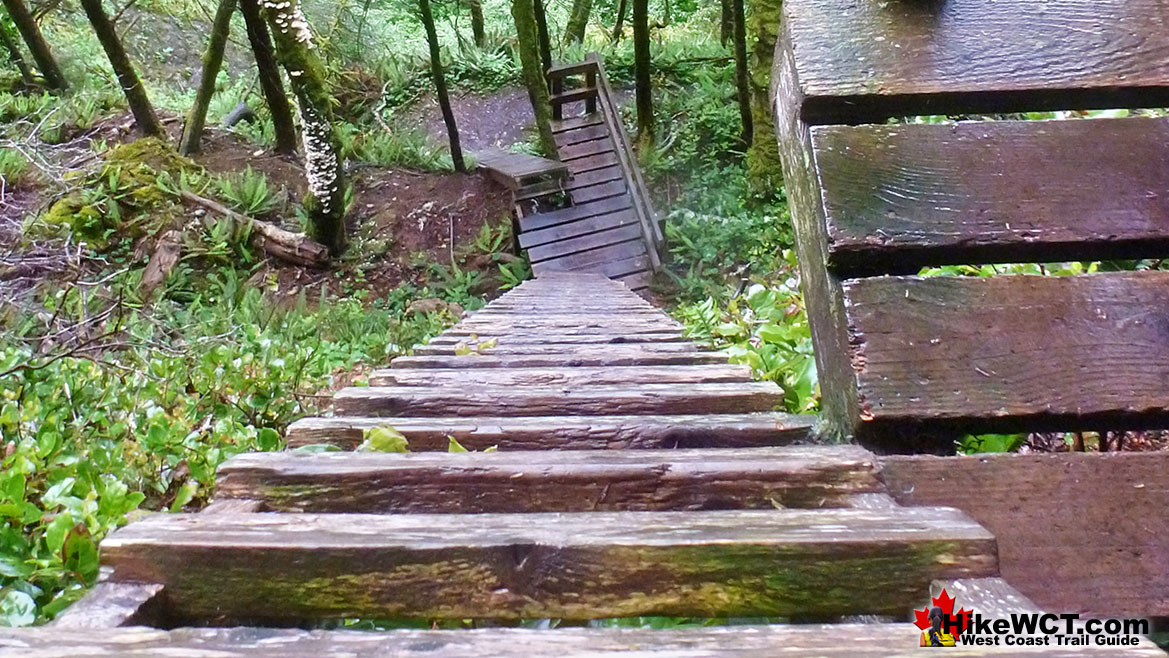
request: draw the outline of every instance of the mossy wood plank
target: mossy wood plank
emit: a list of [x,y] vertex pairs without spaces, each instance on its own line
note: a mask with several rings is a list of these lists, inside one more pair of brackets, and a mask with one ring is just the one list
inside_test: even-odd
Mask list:
[[973,277],[886,277],[852,280],[845,284],[852,366],[862,405],[862,435],[893,434],[920,422],[962,433],[1091,429],[1162,428],[1169,423],[1169,272],[1131,272],[1062,277],[1021,276]]
[[217,499],[254,499],[263,502],[262,511],[336,513],[450,513],[698,510],[847,507],[854,494],[874,493],[884,488],[873,475],[873,456],[856,447],[801,446],[739,450],[583,451],[508,451],[489,453],[428,453],[406,454],[348,453],[317,454],[261,453],[237,456],[218,469]]
[[[43,629],[8,629],[0,638],[0,656],[7,658],[87,658],[180,656],[190,658],[350,658],[354,656],[394,656],[404,658],[523,658],[557,656],[564,658],[618,658],[627,656],[770,658],[780,655],[792,658],[882,658],[923,654],[916,646],[921,631],[911,624],[850,623],[720,627],[666,630],[566,628],[552,630],[498,629],[439,631],[393,631],[383,633],[255,628],[182,628],[170,631],[136,628],[83,632],[47,632]],[[1112,656],[1119,658],[1164,658],[1165,652],[1148,647],[973,647],[960,644],[939,653],[960,658],[991,656],[998,658]]]
[[1087,261],[1158,257],[1169,253],[1169,148],[1169,118],[1098,119],[1094,120],[965,122],[929,125],[823,126],[811,130],[822,187],[829,241],[829,267],[848,273],[915,273],[923,266],[972,263]]
[[166,587],[170,615],[181,620],[288,620],[361,617],[482,618],[586,618],[656,615],[701,617],[878,614],[902,615],[920,603],[924,590],[934,579],[990,576],[997,572],[994,537],[955,509],[916,508],[881,511],[817,510],[682,512],[595,512],[575,514],[384,515],[250,514],[208,516],[155,514],[115,531],[103,543],[102,559],[121,580],[160,582]]
[[554,368],[498,369],[491,371],[475,369],[462,370],[384,369],[372,371],[369,381],[371,386],[458,386],[462,385],[531,386],[559,386],[573,388],[592,386],[647,383],[676,384],[753,381],[749,367],[742,365],[702,365],[698,366],[622,367],[590,368]]
[[490,385],[452,389],[448,387],[350,387],[334,395],[334,407],[338,415],[361,416],[485,416],[619,415],[688,413],[695,414],[739,413],[772,411],[783,404],[784,392],[772,382],[605,385],[578,388],[552,387],[518,387]]
[[1040,3],[1005,3],[992,0],[948,0],[944,2],[856,2],[852,0],[790,0],[783,5],[786,28],[795,44],[795,64],[800,90],[807,97],[803,116],[816,123],[873,122],[888,116],[992,113],[1049,110],[1133,107],[1163,107],[1169,104],[1169,31],[1164,30],[1165,6],[1161,0],[1050,0]]
[[807,440],[812,433],[815,417],[780,413],[714,415],[622,416],[411,418],[307,418],[294,422],[285,433],[289,448],[318,444],[328,444],[351,450],[363,443],[365,430],[380,427],[392,427],[406,437],[412,451],[448,451],[450,436],[469,450],[482,450],[495,446],[502,450],[560,450],[752,447],[784,445]]

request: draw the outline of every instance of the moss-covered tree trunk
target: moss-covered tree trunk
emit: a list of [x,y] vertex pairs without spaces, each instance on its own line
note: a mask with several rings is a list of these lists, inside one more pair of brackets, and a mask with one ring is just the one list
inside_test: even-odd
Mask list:
[[616,17],[611,38],[612,42],[617,42],[622,38],[627,9],[627,0],[618,0],[618,4],[616,10]]
[[751,94],[747,56],[745,15],[744,0],[733,0],[734,38],[734,54],[736,73],[736,83],[741,122],[741,138],[744,150],[751,145],[753,137],[753,122],[751,108]]
[[486,44],[485,24],[482,6],[482,0],[467,0],[467,4],[469,5],[473,38],[477,47],[484,48]]
[[734,26],[734,13],[733,4],[734,0],[720,0],[721,9],[720,28],[720,39],[721,43],[724,47],[733,40]]
[[652,143],[654,136],[654,124],[651,79],[650,37],[648,17],[648,0],[632,0],[632,13],[634,48],[635,88],[638,132],[637,139],[643,144]]
[[61,91],[68,89],[68,84],[59,67],[49,45],[42,35],[34,17],[23,0],[3,0],[4,5],[27,46],[34,61],[49,88]]
[[535,118],[541,146],[546,156],[553,158],[558,158],[557,149],[551,126],[551,108],[548,89],[538,48],[538,30],[535,17],[535,4],[540,0],[512,0],[511,10],[516,29],[523,76]]
[[775,131],[773,110],[770,101],[770,85],[775,45],[777,41],[782,11],[782,0],[753,0],[747,24],[753,45],[750,58],[753,126],[753,142],[747,153],[748,180],[752,191],[758,194],[774,194],[783,186],[782,168]]
[[419,0],[419,5],[421,17],[427,37],[431,67],[431,71],[437,97],[447,131],[453,163],[457,171],[462,172],[466,170],[456,121],[451,106],[441,59],[440,47],[429,0]]
[[571,11],[565,30],[563,37],[563,43],[566,45],[583,42],[584,37],[593,4],[593,0],[573,0]]
[[275,137],[275,150],[280,153],[291,155],[297,152],[298,140],[291,107],[287,97],[268,28],[261,14],[258,0],[240,0],[240,8],[244,19],[249,40],[257,66],[259,83],[273,122]]
[[552,66],[551,47],[551,42],[543,0],[532,0],[533,11],[538,37],[540,60],[542,63],[542,71],[545,71]]
[[26,85],[36,85],[36,80],[32,71],[25,61],[17,43],[15,39],[4,22],[0,20],[0,39],[8,53],[9,59],[20,72],[21,78]]
[[340,142],[333,125],[333,99],[327,85],[324,66],[317,52],[310,27],[300,8],[300,0],[262,0],[262,8],[271,28],[277,57],[288,74],[299,107],[309,191],[305,203],[310,219],[309,235],[327,246],[333,255],[342,253],[346,243],[345,226],[345,181]]
[[81,0],[81,4],[108,58],[137,124],[139,132],[146,136],[164,137],[165,133],[159,121],[142,83],[118,36],[114,26],[105,12],[101,0]]
[[212,25],[212,29],[206,50],[203,56],[200,84],[194,101],[188,113],[180,141],[179,150],[182,155],[189,156],[198,152],[209,106],[216,87],[216,81],[222,65],[226,45],[230,31],[230,23],[236,7],[236,0],[220,0]]

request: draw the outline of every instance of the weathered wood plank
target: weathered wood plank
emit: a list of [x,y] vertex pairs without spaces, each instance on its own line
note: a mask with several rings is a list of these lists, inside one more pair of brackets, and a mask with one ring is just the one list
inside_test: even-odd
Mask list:
[[632,207],[630,198],[626,197],[617,196],[604,199],[595,202],[571,206],[563,209],[528,216],[520,219],[521,232],[538,230],[569,222],[628,209]]
[[517,331],[554,331],[588,333],[621,331],[622,332],[653,332],[679,330],[679,325],[671,319],[665,317],[658,319],[631,319],[625,322],[615,323],[609,318],[599,319],[585,315],[580,317],[576,322],[568,323],[562,320],[547,321],[534,317],[522,320],[509,321],[497,318],[493,319],[483,318],[479,319],[472,317],[464,320],[455,327],[455,331],[471,331],[481,333],[485,331],[507,331],[513,329]]
[[326,443],[350,450],[360,446],[366,429],[389,426],[406,436],[412,451],[447,451],[452,436],[468,450],[482,450],[496,445],[501,450],[625,450],[693,448],[737,448],[786,445],[810,438],[815,417],[777,413],[758,414],[571,417],[395,418],[309,418],[296,421],[287,430],[286,439],[290,448]]
[[584,142],[608,137],[608,131],[606,126],[602,124],[590,124],[576,128],[558,131],[555,135],[555,140],[558,146],[562,147]]
[[569,193],[572,199],[575,204],[583,204],[592,202],[611,197],[623,195],[628,193],[628,187],[624,181],[612,181],[614,182],[603,183],[575,189]]
[[1155,257],[1169,253],[1169,192],[1169,150],[1160,147],[1169,141],[1169,119],[1146,119],[974,122],[939,125],[886,125],[817,127],[811,131],[826,212],[830,267],[849,273],[895,272],[914,273],[923,266],[958,263],[1041,262]]
[[[610,345],[591,343],[560,343],[548,344],[511,342],[505,336],[489,347],[480,347],[472,351],[485,355],[526,355],[559,354],[575,351],[586,353],[607,349]],[[697,344],[686,342],[652,342],[637,345],[647,353],[672,353],[702,351]],[[414,348],[413,355],[444,355],[457,356],[460,349],[457,345],[429,344]]]
[[598,114],[595,113],[576,117],[571,117],[560,120],[554,120],[551,122],[553,133],[559,133],[588,126],[603,124],[605,120]]
[[1169,616],[1169,548],[1163,539],[1169,535],[1169,479],[1169,452],[1154,453],[999,455],[953,458],[919,457],[890,457],[881,459],[881,475],[893,497],[906,505],[951,505],[963,509],[995,534],[999,542],[1002,577],[1048,611],[1091,613],[1104,616]]
[[385,369],[372,371],[369,381],[372,386],[453,386],[459,385],[538,386],[558,386],[573,388],[587,386],[656,383],[664,384],[683,383],[752,382],[752,373],[746,365],[725,365],[638,367],[497,369],[489,371],[474,369],[463,370],[415,369]]
[[562,354],[532,355],[483,355],[473,354],[465,356],[415,356],[399,357],[391,362],[391,368],[493,368],[582,367],[639,366],[725,364],[728,358],[721,353],[703,352],[679,353],[647,353],[635,345],[615,345],[598,352],[586,353],[566,352]]
[[114,531],[103,543],[102,558],[120,579],[163,582],[171,614],[181,620],[282,620],[361,617],[522,618],[586,618],[655,615],[684,616],[837,616],[851,614],[902,614],[921,601],[925,588],[935,579],[983,577],[997,573],[994,537],[959,512],[948,508],[913,508],[875,512],[850,509],[686,512],[596,512],[573,514],[386,515],[246,514],[217,516],[156,514]]
[[522,232],[519,237],[521,248],[529,248],[549,244],[602,231],[629,225],[636,224],[638,220],[632,209],[626,209],[613,213],[595,216],[571,222],[540,230]]
[[639,291],[649,287],[653,277],[653,272],[645,271],[622,275],[616,279],[620,281],[634,291]]
[[620,164],[621,161],[614,150],[602,153],[574,159],[569,162],[570,170],[573,174],[581,174],[598,169]]
[[[529,658],[533,656],[558,656],[564,658],[610,658],[632,656],[711,656],[745,658],[775,658],[779,646],[783,656],[794,658],[886,658],[914,653],[920,631],[911,624],[848,624],[806,624],[675,629],[671,630],[582,628],[562,627],[554,630],[496,629],[442,631],[396,631],[381,633],[346,631],[311,631],[264,628],[182,628],[171,631],[137,628],[118,629],[95,632],[47,632],[39,629],[10,629],[0,637],[0,656],[7,658],[85,658],[181,656],[185,658],[349,658],[356,656],[392,656],[404,658]],[[944,655],[963,658],[990,656],[1005,658],[1040,655],[1052,658],[1078,658],[1084,656],[1114,656],[1118,658],[1164,658],[1164,652],[1146,647],[972,647],[960,644],[944,651]]]
[[102,581],[78,601],[69,607],[50,623],[54,633],[60,631],[90,629],[105,629],[123,626],[158,624],[163,621],[163,586],[158,584]]
[[782,25],[773,66],[773,103],[786,191],[788,198],[801,274],[801,285],[808,315],[822,396],[823,432],[826,437],[838,440],[847,438],[859,421],[859,404],[848,355],[849,343],[840,279],[827,268],[828,236],[808,125],[799,116],[804,99],[796,73],[790,21]]
[[533,263],[532,267],[537,277],[545,276],[547,273],[574,272],[582,268],[597,266],[609,262],[619,261],[646,255],[646,248],[644,243],[640,238],[600,248]]
[[688,413],[742,413],[772,411],[783,404],[784,396],[782,389],[773,383],[736,383],[603,385],[572,389],[561,387],[517,387],[483,386],[453,390],[447,387],[353,387],[340,390],[334,397],[334,407],[337,415],[360,416],[484,416],[620,415]]
[[850,0],[794,0],[783,5],[785,23],[796,45],[795,62],[800,91],[806,96],[802,115],[814,123],[867,122],[894,115],[952,114],[1083,108],[1161,107],[1169,104],[1169,31],[1165,30],[1165,8],[1160,0],[1052,0],[1042,3],[1003,3],[992,0],[949,0],[945,2],[854,2]]
[[566,146],[559,149],[561,160],[566,163],[569,163],[570,169],[572,160],[602,153],[609,152],[614,150],[612,139],[607,134],[605,137],[575,144]]
[[619,166],[612,166],[594,169],[581,173],[576,173],[565,185],[565,189],[571,192],[583,188],[608,182],[621,180],[624,175]]
[[597,264],[592,264],[588,266],[590,270],[605,274],[607,276],[613,277],[624,282],[623,277],[633,273],[650,270],[650,263],[647,255],[640,255],[640,256]]
[[984,278],[953,278],[887,277],[853,280],[845,284],[851,344],[852,371],[863,407],[858,435],[873,435],[923,421],[956,431],[1053,430],[1169,427],[1169,272],[1136,272],[1067,277],[1007,276]]
[[445,334],[429,341],[428,346],[450,346],[464,344],[474,347],[488,341],[513,345],[597,344],[642,343],[668,343],[688,340],[678,332],[666,332],[635,334],[623,334],[616,332],[605,334],[559,334],[534,332],[530,333],[512,332],[493,334],[476,334],[477,338],[465,335]]
[[268,512],[361,513],[450,513],[702,510],[847,507],[852,495],[871,493],[884,489],[873,474],[873,455],[856,447],[805,446],[741,450],[583,451],[385,454],[367,453],[297,454],[261,453],[237,456],[219,468],[216,496],[261,500]]
[[640,239],[641,234],[640,227],[636,225],[627,225],[606,230],[579,237],[562,240],[555,243],[529,248],[528,253],[530,259],[534,262],[542,261],[634,240]]

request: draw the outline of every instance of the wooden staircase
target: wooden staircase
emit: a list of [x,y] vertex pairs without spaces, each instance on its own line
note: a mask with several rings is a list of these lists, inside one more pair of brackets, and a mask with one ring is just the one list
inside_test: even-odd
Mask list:
[[[963,513],[946,507],[900,507],[885,492],[872,455],[859,447],[801,445],[812,419],[773,412],[783,392],[684,339],[678,325],[619,283],[595,274],[551,274],[524,284],[437,338],[418,355],[396,359],[365,387],[345,389],[336,396],[336,417],[301,420],[288,431],[289,447],[327,444],[349,450],[363,442],[367,432],[392,427],[409,444],[410,453],[298,452],[241,455],[221,467],[217,501],[200,514],[152,514],[113,533],[102,545],[104,581],[49,628],[0,632],[0,656],[486,656],[729,655],[880,656],[910,652],[920,631],[904,621],[941,584],[987,615],[1035,607],[999,578],[996,538]],[[492,625],[561,618],[567,629],[363,632],[283,629],[341,624],[342,620],[402,619],[491,620]],[[791,624],[665,631],[572,627],[592,619],[653,616],[784,618]],[[963,648],[954,655],[1081,655],[1093,649]],[[1108,650],[1108,655],[1164,655],[1148,646]],[[882,615],[873,623],[818,624],[855,615]],[[496,452],[447,452],[453,440],[472,451],[498,447]]]

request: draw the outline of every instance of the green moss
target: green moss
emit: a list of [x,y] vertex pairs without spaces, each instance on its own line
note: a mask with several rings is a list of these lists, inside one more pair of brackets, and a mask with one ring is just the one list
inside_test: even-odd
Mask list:
[[774,118],[770,102],[770,80],[774,54],[782,15],[782,0],[758,0],[751,4],[751,10],[747,20],[748,33],[754,44],[750,56],[750,77],[754,126],[753,140],[747,154],[748,180],[753,193],[766,195],[773,195],[783,184],[782,164],[780,159],[774,125]]
[[111,150],[105,158],[107,165],[116,165],[128,169],[141,169],[143,164],[156,175],[164,171],[175,174],[184,170],[191,171],[198,170],[199,166],[193,161],[180,155],[166,141],[154,137],[150,137],[123,144]]

